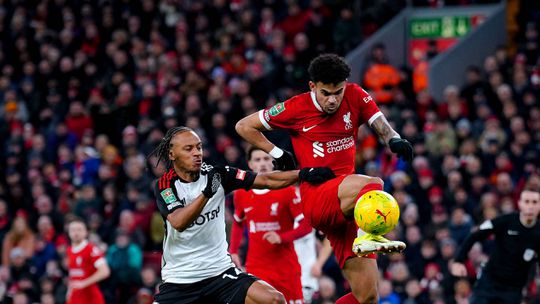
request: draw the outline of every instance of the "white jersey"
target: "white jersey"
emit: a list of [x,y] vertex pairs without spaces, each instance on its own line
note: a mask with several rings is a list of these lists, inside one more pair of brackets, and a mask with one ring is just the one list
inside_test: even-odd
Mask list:
[[194,283],[221,274],[234,265],[227,251],[228,247],[225,228],[225,195],[234,189],[249,188],[253,182],[255,174],[234,168],[227,167],[227,174],[222,179],[222,184],[214,196],[210,199],[194,222],[186,229],[181,232],[173,228],[170,222],[166,220],[167,215],[190,204],[200,195],[207,183],[207,172],[212,167],[203,165],[199,179],[190,183],[181,181],[172,168],[157,181],[155,189],[158,207],[166,223],[166,233],[163,243],[162,270],[161,274],[163,282],[172,283]]

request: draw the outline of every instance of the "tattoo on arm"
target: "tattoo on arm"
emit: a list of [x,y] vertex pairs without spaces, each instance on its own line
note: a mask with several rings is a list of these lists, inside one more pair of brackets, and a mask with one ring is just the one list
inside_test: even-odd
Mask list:
[[392,137],[398,136],[398,133],[392,128],[387,120],[384,115],[382,115],[375,119],[371,125],[371,128],[377,133],[378,137],[382,139],[386,145],[389,141]]

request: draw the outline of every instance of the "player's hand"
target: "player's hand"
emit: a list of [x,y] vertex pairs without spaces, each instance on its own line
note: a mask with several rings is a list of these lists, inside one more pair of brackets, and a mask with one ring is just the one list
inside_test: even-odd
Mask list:
[[322,275],[322,268],[323,268],[321,264],[317,262],[316,262],[312,265],[311,270],[311,275],[316,278],[320,278]]
[[296,162],[291,152],[284,150],[283,149],[283,154],[278,158],[274,158],[273,163],[274,166],[274,170],[287,171],[296,169]]
[[86,282],[83,280],[75,280],[77,281],[72,281],[69,283],[69,287],[73,290],[82,289],[86,288],[87,286]]
[[390,138],[389,144],[390,150],[394,153],[395,153],[404,160],[408,162],[412,160],[414,156],[412,144],[407,140],[405,139],[395,137],[391,139]]
[[299,177],[300,181],[305,181],[312,184],[320,184],[325,182],[336,177],[332,170],[327,167],[308,167],[301,169],[299,173]]
[[218,190],[221,184],[222,176],[225,171],[225,168],[221,166],[215,166],[208,172],[207,177],[207,182],[206,187],[203,189],[202,194],[206,197],[211,199]]
[[243,266],[240,258],[238,254],[231,254],[231,257],[232,261],[237,268],[243,271],[245,271],[244,267]]
[[463,277],[467,276],[467,271],[466,267],[463,263],[457,262],[452,262],[450,266],[450,271],[452,275],[459,277]]
[[263,239],[267,241],[271,244],[281,244],[282,241],[280,236],[274,231],[268,231],[270,232],[266,232],[263,236]]

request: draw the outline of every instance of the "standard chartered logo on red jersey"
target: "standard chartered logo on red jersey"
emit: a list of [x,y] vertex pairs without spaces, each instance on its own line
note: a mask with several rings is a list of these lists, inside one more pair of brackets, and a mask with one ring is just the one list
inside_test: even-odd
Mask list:
[[313,157],[315,158],[320,157],[324,157],[324,151],[323,144],[317,141],[316,141],[312,144],[313,148]]
[[317,141],[313,142],[312,146],[313,148],[313,157],[316,158],[321,157],[325,157],[325,154],[329,154],[346,150],[354,146],[354,138],[351,136],[344,138],[324,143]]

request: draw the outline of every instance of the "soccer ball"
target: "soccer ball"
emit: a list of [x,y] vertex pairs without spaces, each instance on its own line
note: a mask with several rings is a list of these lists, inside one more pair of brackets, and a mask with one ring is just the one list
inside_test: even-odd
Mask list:
[[383,235],[393,230],[398,222],[400,214],[400,210],[396,200],[393,196],[386,192],[378,190],[372,190],[362,195],[356,203],[354,210],[354,218],[356,223],[360,229],[367,233],[377,235]]

